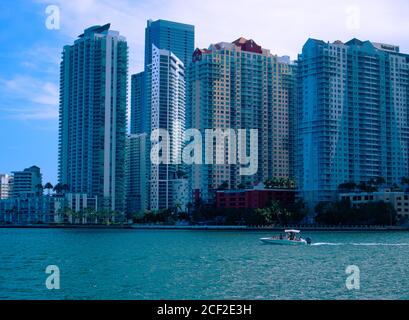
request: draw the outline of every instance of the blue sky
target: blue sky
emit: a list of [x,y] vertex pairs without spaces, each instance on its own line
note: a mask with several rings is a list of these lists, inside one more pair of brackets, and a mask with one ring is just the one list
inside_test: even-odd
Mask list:
[[[70,43],[88,26],[110,22],[113,29],[120,31],[128,40],[130,47],[130,74],[142,70],[143,60],[144,30],[147,19],[165,19],[194,24],[196,28],[196,47],[207,47],[211,43],[234,40],[241,36],[251,38],[264,47],[279,55],[290,55],[294,60],[308,37],[332,41],[337,40],[346,41],[354,37],[361,39],[400,45],[402,52],[409,52],[409,2],[405,0],[352,0],[348,1],[312,0],[307,1],[291,0],[190,0],[152,0],[148,1],[134,0],[0,0],[0,173],[9,173],[35,164],[41,166],[45,181],[57,182],[58,111],[59,62],[62,46]],[[60,7],[60,30],[50,30],[45,27],[46,16],[45,9],[50,4]]]

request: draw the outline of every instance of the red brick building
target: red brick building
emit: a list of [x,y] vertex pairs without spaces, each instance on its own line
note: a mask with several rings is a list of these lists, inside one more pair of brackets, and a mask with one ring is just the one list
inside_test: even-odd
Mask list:
[[248,208],[252,209],[263,208],[268,207],[271,202],[275,201],[279,202],[284,205],[289,205],[295,203],[295,195],[296,191],[292,189],[253,189],[249,190],[232,190],[216,191],[216,208],[230,208],[237,209]]

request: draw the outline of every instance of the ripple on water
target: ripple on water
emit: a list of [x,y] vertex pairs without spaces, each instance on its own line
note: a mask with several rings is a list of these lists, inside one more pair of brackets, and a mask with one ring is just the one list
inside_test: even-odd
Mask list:
[[[327,233],[319,232],[308,234],[315,243],[310,247],[286,247],[263,245],[258,239],[267,234],[252,232],[156,231],[102,230],[14,229],[0,229],[0,243],[4,244],[0,253],[0,298],[5,299],[409,299],[409,233]],[[45,288],[45,266],[56,263],[61,269],[61,291],[51,292]],[[345,268],[349,265],[358,265],[361,272],[361,291],[348,291],[345,286]]]

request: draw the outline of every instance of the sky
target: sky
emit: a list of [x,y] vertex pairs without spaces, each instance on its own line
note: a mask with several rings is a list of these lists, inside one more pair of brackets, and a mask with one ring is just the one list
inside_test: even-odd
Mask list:
[[[0,173],[9,173],[34,165],[41,166],[44,182],[57,183],[59,67],[62,47],[73,42],[84,29],[93,25],[111,23],[111,29],[116,30],[126,37],[129,45],[130,74],[142,71],[144,52],[144,30],[148,19],[160,19],[171,20],[195,25],[195,47],[206,48],[212,43],[235,40],[241,36],[254,41],[274,54],[288,55],[295,60],[307,38],[314,38],[332,42],[336,40],[347,41],[355,37],[359,39],[398,45],[403,53],[409,53],[409,2],[405,0],[225,0],[110,0],[0,0]],[[59,28],[48,28],[47,23],[50,12],[46,10],[49,5],[55,5],[59,12]]]

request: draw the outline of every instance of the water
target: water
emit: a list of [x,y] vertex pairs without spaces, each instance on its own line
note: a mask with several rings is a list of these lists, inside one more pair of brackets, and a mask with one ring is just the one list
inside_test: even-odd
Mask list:
[[[258,239],[271,234],[263,232],[246,232],[145,230],[24,229],[0,229],[0,299],[409,299],[409,233],[361,233],[313,232],[304,234],[313,239],[314,245],[296,247],[263,245]],[[45,270],[48,265],[58,265],[61,273],[61,290],[47,290],[45,284],[47,276]],[[360,268],[360,291],[347,291],[345,268],[353,264]]]

